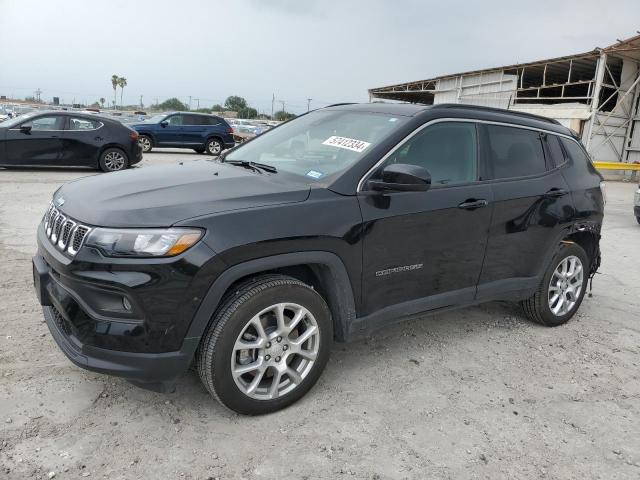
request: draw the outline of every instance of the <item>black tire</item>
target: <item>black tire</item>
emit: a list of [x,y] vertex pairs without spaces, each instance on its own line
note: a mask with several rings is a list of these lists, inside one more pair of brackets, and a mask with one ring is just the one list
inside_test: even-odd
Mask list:
[[[559,250],[553,258],[540,284],[536,293],[531,297],[521,302],[523,308],[526,315],[533,321],[543,325],[552,327],[561,325],[567,322],[577,311],[584,297],[588,283],[590,262],[583,248],[574,243],[563,243]],[[574,256],[579,258],[583,268],[582,283],[582,287],[574,305],[565,313],[561,315],[554,314],[549,304],[549,292],[551,279],[556,269],[565,258]]]
[[208,138],[205,146],[205,150],[207,154],[216,156],[221,154],[224,149],[224,145],[219,138]]
[[[274,412],[290,405],[306,394],[318,380],[328,360],[333,337],[331,315],[326,302],[313,288],[294,278],[282,275],[263,275],[247,282],[236,288],[224,298],[202,339],[196,356],[197,366],[200,378],[207,389],[218,401],[228,408],[241,414],[256,415]],[[275,398],[267,399],[256,399],[243,392],[237,384],[231,371],[231,364],[235,358],[234,345],[241,334],[246,330],[248,322],[260,312],[276,304],[290,302],[302,306],[314,317],[319,333],[319,341],[317,355],[308,372],[292,390]],[[282,360],[285,366],[292,365],[296,355],[290,355],[286,358],[283,352]],[[261,350],[261,360],[268,359],[267,350]],[[269,380],[266,373],[260,377]],[[283,345],[290,339],[283,339]]]
[[112,172],[125,170],[129,165],[129,161],[125,152],[118,148],[108,148],[103,151],[100,157],[99,164],[100,168],[105,172]]
[[194,148],[194,151],[199,154],[203,154],[205,152],[205,148],[203,147],[197,147],[199,148]]
[[143,153],[148,153],[152,151],[153,147],[153,140],[150,136],[146,135],[140,135],[138,139],[138,141],[141,147],[142,147]]
[[640,224],[640,216],[636,216],[636,221],[637,219],[638,224]]

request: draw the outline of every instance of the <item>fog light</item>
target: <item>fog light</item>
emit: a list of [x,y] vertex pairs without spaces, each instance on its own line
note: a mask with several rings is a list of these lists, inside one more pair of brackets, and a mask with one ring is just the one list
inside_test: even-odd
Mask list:
[[132,310],[132,306],[130,302],[127,297],[123,297],[122,299],[122,303],[125,310],[130,311]]

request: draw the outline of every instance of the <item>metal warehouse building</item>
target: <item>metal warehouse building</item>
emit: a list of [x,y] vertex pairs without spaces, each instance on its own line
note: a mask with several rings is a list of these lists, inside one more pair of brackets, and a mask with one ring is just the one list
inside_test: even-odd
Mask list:
[[553,118],[578,132],[594,160],[613,162],[640,162],[640,112],[639,108],[640,78],[640,34],[607,47],[573,55],[525,63],[447,75],[429,79],[369,89],[370,100],[386,99],[428,104],[449,103],[460,103],[490,106],[538,114]]

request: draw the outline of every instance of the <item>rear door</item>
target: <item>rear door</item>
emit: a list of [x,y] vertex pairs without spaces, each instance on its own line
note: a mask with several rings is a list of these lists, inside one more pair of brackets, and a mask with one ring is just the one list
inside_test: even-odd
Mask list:
[[95,166],[97,163],[98,155],[107,135],[107,129],[102,122],[97,119],[77,116],[70,116],[63,135],[63,145],[60,163],[64,165],[77,166]]
[[203,146],[206,139],[207,130],[211,128],[209,124],[210,117],[203,115],[188,114],[183,116],[182,141],[185,144],[195,146]]
[[487,179],[493,190],[493,212],[484,264],[478,288],[478,299],[505,298],[505,292],[518,293],[537,286],[540,272],[545,268],[549,253],[555,246],[563,230],[570,223],[574,210],[569,188],[560,171],[546,153],[546,134],[533,129],[493,124],[482,124],[481,129],[481,142],[483,177]]
[[163,123],[166,122],[164,126],[161,124],[156,133],[156,142],[158,146],[165,146],[180,145],[182,142],[182,136],[183,114],[173,114],[166,118]]
[[[62,139],[65,117],[61,115],[50,114],[28,119],[20,125],[7,130],[5,147],[6,159],[6,164],[19,166],[24,165],[58,165],[62,148]],[[23,131],[20,127],[32,127],[27,131]]]

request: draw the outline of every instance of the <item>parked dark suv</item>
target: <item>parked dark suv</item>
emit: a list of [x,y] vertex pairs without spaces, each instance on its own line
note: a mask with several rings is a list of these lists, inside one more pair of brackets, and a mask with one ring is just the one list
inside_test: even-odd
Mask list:
[[223,150],[234,146],[233,130],[223,118],[213,115],[202,114],[187,112],[173,112],[153,116],[143,122],[129,125],[140,134],[139,142],[145,153],[149,152],[155,147],[187,148],[192,149],[199,153],[206,153],[218,156]]
[[601,179],[574,133],[554,121],[520,113],[461,105],[345,104],[310,112],[224,154],[219,160],[152,168],[71,182],[58,190],[38,229],[38,253],[33,260],[35,285],[49,328],[60,347],[75,364],[91,370],[121,376],[153,389],[168,385],[194,362],[209,392],[230,408],[248,415],[275,411],[302,397],[318,379],[328,359],[332,340],[348,341],[407,317],[495,300],[520,301],[530,319],[548,326],[561,325],[574,315],[600,262],[599,240],[603,211]]

